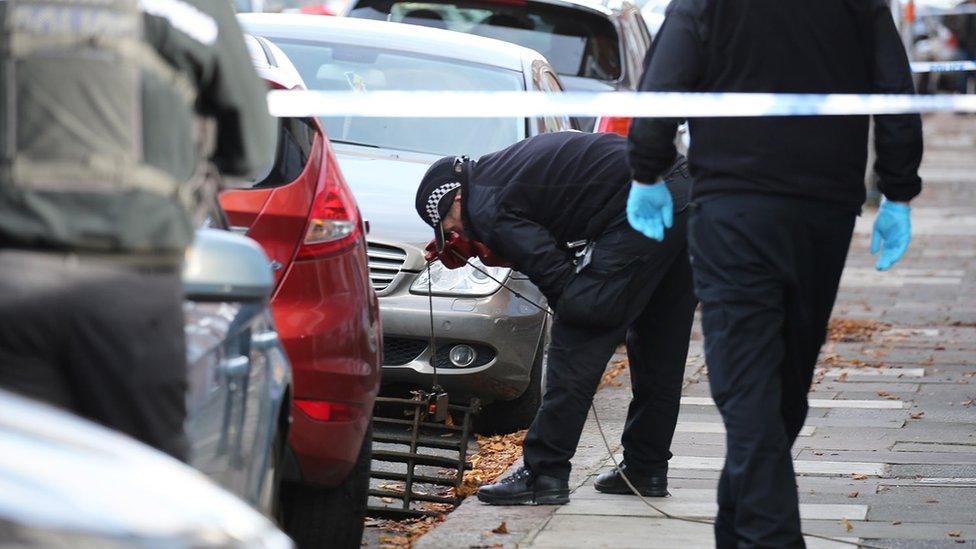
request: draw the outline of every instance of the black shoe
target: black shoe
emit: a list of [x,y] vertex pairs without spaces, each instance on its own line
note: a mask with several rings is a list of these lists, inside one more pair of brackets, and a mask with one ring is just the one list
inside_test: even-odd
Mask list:
[[568,481],[544,475],[533,475],[526,467],[521,467],[513,474],[493,484],[481,487],[477,492],[477,496],[480,501],[493,505],[516,505],[525,504],[548,505],[562,505],[569,502],[569,494]]
[[[651,475],[642,475],[628,469],[624,463],[620,465],[629,480],[643,497],[665,497],[669,495],[667,487],[668,482],[666,473]],[[619,472],[615,468],[610,471],[599,475],[595,483],[596,490],[603,493],[612,494],[633,494],[633,492],[624,481]]]

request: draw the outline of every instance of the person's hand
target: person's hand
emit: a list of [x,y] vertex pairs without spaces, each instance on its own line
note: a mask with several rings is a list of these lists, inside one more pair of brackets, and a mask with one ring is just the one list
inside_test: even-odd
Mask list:
[[665,231],[673,226],[673,204],[671,195],[663,181],[653,184],[646,184],[633,181],[627,204],[627,217],[630,224],[635,230],[656,241],[663,241]]
[[425,258],[428,262],[438,259],[447,268],[452,270],[464,267],[467,259],[475,255],[471,241],[460,234],[455,232],[451,232],[446,235],[444,249],[439,253],[436,248],[436,240],[431,240],[427,245],[425,249]]
[[880,271],[886,271],[901,259],[908,247],[911,237],[910,206],[906,203],[884,200],[881,205],[874,225],[870,249],[871,254],[881,252],[875,267]]

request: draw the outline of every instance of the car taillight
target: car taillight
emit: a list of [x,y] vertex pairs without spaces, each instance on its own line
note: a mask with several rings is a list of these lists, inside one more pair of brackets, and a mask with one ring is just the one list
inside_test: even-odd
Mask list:
[[615,133],[624,136],[628,135],[629,130],[632,118],[626,117],[604,117],[600,119],[597,129],[597,133]]
[[294,403],[299,409],[311,418],[318,421],[328,422],[351,421],[355,419],[359,416],[357,408],[347,404],[325,401],[301,400],[295,400]]
[[308,224],[304,238],[296,256],[298,260],[321,258],[339,253],[355,245],[360,233],[360,222],[356,205],[348,188],[330,175],[335,165],[327,164],[328,175],[321,177],[310,211]]

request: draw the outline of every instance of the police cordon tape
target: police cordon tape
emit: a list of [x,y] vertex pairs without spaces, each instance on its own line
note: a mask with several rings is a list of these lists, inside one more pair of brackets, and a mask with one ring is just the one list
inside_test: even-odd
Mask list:
[[972,61],[943,61],[939,62],[915,62],[911,64],[913,73],[919,74],[928,73],[970,72],[976,71],[976,62]]
[[401,91],[350,92],[344,91],[295,91],[273,90],[268,93],[269,109],[273,116],[284,117],[476,118],[566,116],[601,117],[691,118],[872,115],[945,112],[976,113],[976,95],[917,95],[785,94],[619,92],[475,92]]

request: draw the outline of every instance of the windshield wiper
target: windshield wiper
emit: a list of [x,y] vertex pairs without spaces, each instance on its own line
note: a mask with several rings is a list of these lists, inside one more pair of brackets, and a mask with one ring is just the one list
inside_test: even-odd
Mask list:
[[346,144],[357,146],[360,146],[372,148],[382,148],[378,145],[349,141],[330,138],[329,140],[333,143]]

